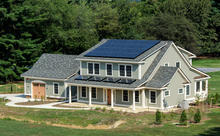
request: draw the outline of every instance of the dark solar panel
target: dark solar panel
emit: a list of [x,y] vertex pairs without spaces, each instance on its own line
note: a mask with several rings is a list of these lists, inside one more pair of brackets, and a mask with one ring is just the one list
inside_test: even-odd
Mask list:
[[131,58],[131,59],[135,58],[144,52],[148,50],[161,41],[157,40],[121,40],[111,39],[113,40],[109,40],[103,44],[89,52],[84,56],[91,57],[102,57],[119,58]]
[[105,82],[115,83],[120,80],[120,78],[117,78],[107,77],[102,81]]
[[90,79],[89,77],[89,81],[99,81],[99,82],[103,80],[105,78],[103,77],[92,76]]
[[85,76],[87,75],[84,76],[80,75],[76,78],[74,79],[77,80],[87,80],[91,78],[91,76]]
[[130,84],[134,82],[135,81],[137,80],[133,79],[121,79],[116,83],[126,84]]

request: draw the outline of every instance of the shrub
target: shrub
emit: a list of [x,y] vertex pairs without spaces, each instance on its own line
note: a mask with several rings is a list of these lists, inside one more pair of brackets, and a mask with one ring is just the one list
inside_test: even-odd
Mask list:
[[220,97],[218,93],[215,94],[215,99],[216,103],[219,103],[220,99],[219,100]]
[[200,110],[198,108],[197,111],[194,116],[194,121],[195,123],[199,123],[201,119],[201,117]]
[[187,125],[187,116],[185,110],[183,110],[181,114],[180,120],[179,121],[181,125]]
[[161,117],[161,113],[158,109],[156,112],[156,118],[154,119],[156,119],[155,123],[157,124],[161,124],[162,122]]
[[102,107],[102,111],[105,112],[106,110],[105,106],[103,109]]

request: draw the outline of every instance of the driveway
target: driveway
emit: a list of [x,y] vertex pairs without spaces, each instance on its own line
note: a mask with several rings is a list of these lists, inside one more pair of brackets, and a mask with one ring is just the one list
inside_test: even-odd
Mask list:
[[87,110],[90,108],[71,108],[59,107],[55,107],[53,106],[59,104],[64,103],[64,101],[62,102],[56,102],[47,104],[35,105],[17,105],[16,103],[24,102],[28,102],[28,100],[33,101],[35,100],[33,99],[32,99],[24,98],[26,97],[22,94],[0,94],[0,98],[4,98],[10,100],[10,102],[6,103],[7,106],[14,107],[18,107],[33,108],[49,109],[65,109],[70,110],[68,109],[81,110]]
[[213,72],[220,71],[220,68],[197,68],[197,69],[206,73],[211,72]]

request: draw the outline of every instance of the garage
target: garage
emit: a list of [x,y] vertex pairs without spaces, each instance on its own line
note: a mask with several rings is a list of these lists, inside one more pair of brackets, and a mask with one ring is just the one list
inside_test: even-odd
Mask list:
[[45,84],[41,83],[33,83],[33,98],[38,99],[44,99],[45,97]]

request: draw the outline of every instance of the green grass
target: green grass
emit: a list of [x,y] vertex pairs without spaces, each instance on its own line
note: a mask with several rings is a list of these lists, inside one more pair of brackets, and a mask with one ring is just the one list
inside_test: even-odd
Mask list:
[[140,136],[144,135],[149,136],[153,136],[157,135],[164,136],[170,135],[168,136],[200,136],[198,135],[205,136],[216,136],[220,134],[220,109],[212,109],[208,116],[211,119],[205,122],[206,123],[196,125],[192,125],[189,127],[177,127],[174,125],[170,123],[166,123],[164,126],[160,127],[155,127],[151,128],[146,126],[140,127],[135,126],[137,125],[133,125],[133,128],[128,129],[120,128],[109,130],[88,130],[70,129],[66,128],[49,126],[42,124],[31,124],[27,122],[20,122],[13,120],[7,119],[0,119],[0,135],[15,136],[13,135],[20,136],[26,135],[33,136],[64,136],[62,135],[69,136],[79,136],[77,135],[86,136],[92,135],[101,136],[106,135],[129,136]]
[[209,88],[209,93],[213,93],[211,94],[215,93],[213,94],[218,93],[220,93],[220,71],[216,72],[211,72],[207,74],[211,76],[211,79],[209,79],[209,86],[208,84]]
[[24,91],[24,87],[23,82],[18,82],[20,83],[10,83],[2,85],[0,85],[0,93],[23,93]]
[[199,67],[214,68],[220,68],[220,58],[206,58],[202,59],[193,59],[193,66],[195,67]]

